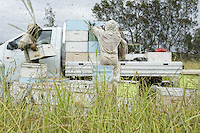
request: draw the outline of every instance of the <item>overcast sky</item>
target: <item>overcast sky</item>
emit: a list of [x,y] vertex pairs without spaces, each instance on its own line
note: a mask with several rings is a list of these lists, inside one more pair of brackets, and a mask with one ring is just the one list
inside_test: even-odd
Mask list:
[[[31,0],[34,11],[36,17],[36,21],[41,27],[48,22],[44,20],[45,15],[44,14],[45,10],[48,6],[47,5],[48,2],[50,5],[56,13],[56,25],[60,26],[61,27],[63,26],[63,22],[67,19],[91,20],[95,20],[92,16],[92,12],[91,10],[98,1],[98,3],[102,0]],[[12,38],[21,33],[23,33],[21,31],[7,24],[10,23],[22,29],[26,30],[26,29],[28,22],[32,21],[32,19],[28,13],[24,5],[21,0],[0,0],[0,22],[1,20],[0,27],[0,42],[4,42]]]
[[[94,20],[91,9],[94,7],[95,3],[99,3],[101,0],[31,0],[34,11],[36,18],[36,22],[42,27],[46,22],[44,19],[45,15],[44,17],[45,8],[48,8],[47,3],[51,4],[50,5],[56,13],[56,25],[60,26],[61,27],[63,26],[63,22],[67,19],[89,20]],[[4,42],[12,38],[21,33],[23,33],[21,31],[7,24],[10,23],[22,29],[26,30],[26,29],[28,22],[32,21],[32,20],[21,0],[0,0],[0,22],[1,20],[0,27],[0,42]],[[199,14],[198,21],[200,24],[200,16]],[[200,11],[200,5],[198,5],[199,9]]]

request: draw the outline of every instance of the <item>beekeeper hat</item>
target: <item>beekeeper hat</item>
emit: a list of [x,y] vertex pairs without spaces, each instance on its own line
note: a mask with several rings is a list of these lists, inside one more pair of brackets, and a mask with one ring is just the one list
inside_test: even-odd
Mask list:
[[33,29],[36,25],[36,23],[34,22],[29,22],[27,28],[27,30]]
[[114,32],[119,31],[119,28],[117,22],[113,20],[108,21],[105,25],[105,30],[108,31],[113,31]]
[[42,29],[34,22],[29,22],[27,29],[27,33],[31,34],[31,35],[37,39],[40,35],[42,31]]

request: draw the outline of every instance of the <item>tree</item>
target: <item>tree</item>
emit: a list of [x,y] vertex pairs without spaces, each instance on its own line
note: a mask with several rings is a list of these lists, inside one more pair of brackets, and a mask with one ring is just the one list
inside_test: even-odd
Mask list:
[[192,46],[193,44],[192,48],[189,49],[193,49],[191,51],[191,53],[198,56],[199,58],[200,56],[200,47],[199,49],[200,45],[200,28],[196,29],[194,34],[193,41]]
[[[190,37],[192,30],[196,25],[197,10],[198,0],[148,0],[127,1],[123,0],[102,0],[100,4],[96,3],[92,10],[95,17],[99,20],[107,21],[111,19],[115,20],[119,23],[122,30],[126,30],[129,32],[127,38],[127,39],[132,41],[132,43],[141,43],[144,50],[149,51],[153,51],[159,47],[163,47],[170,51],[174,51],[177,47],[181,52],[186,52],[189,50],[184,46],[191,45],[191,39]],[[184,40],[187,38],[188,40]]]
[[47,27],[55,27],[58,25],[55,25],[55,13],[52,9],[52,8],[49,4],[48,2],[47,4],[48,8],[45,8],[45,18],[43,19],[47,20],[48,23],[43,26]]
[[166,22],[166,27],[163,27],[164,31],[164,35],[167,39],[166,38],[167,49],[170,50],[174,47],[178,48],[180,51],[178,52],[188,52],[186,51],[185,50],[185,43],[188,43],[188,39],[187,42],[185,39],[189,37],[191,34],[192,29],[196,26],[197,22],[195,20],[197,15],[198,9],[197,11],[198,0],[167,0],[164,4],[164,14],[163,21]]

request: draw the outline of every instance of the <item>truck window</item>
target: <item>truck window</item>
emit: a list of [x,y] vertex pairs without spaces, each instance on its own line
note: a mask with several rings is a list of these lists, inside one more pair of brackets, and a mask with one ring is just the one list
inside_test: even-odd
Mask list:
[[18,44],[22,36],[21,36],[16,39],[8,43],[7,48],[9,50],[19,49],[18,48]]
[[38,45],[45,44],[50,44],[51,42],[51,38],[52,30],[43,30],[39,38],[38,39]]
[[[51,38],[52,30],[43,30],[39,38],[38,39],[38,45],[45,44],[50,44],[51,40]],[[13,50],[18,49],[18,44],[22,36],[21,36],[16,39],[8,43],[7,48],[9,50]]]

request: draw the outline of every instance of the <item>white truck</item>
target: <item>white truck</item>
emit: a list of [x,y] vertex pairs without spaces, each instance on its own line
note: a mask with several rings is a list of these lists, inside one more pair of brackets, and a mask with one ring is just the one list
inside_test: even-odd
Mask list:
[[[53,52],[57,55],[48,58],[40,59],[40,64],[47,64],[47,76],[51,78],[63,78],[67,77],[71,78],[75,78],[77,77],[81,79],[86,77],[90,80],[93,75],[93,65],[100,65],[99,60],[100,52],[98,46],[98,42],[95,36],[91,32],[88,25],[82,20],[65,20],[63,28],[58,27],[44,28],[42,33],[38,40],[38,47],[41,47],[41,51],[43,55]],[[151,79],[160,79],[164,76],[178,76],[181,72],[183,68],[182,62],[178,61],[172,61],[172,57],[171,52],[149,52],[145,54],[126,54],[126,60],[120,62],[121,77],[129,79],[133,77],[151,77]],[[20,40],[22,34],[9,40],[0,46],[0,63],[1,67],[5,69],[4,74],[8,82],[19,81],[21,67],[25,62],[24,52],[18,49],[18,44]],[[38,55],[33,53],[29,56],[34,59],[41,55]],[[147,60],[139,61],[134,59],[140,57],[144,58]],[[96,25],[102,25],[103,22],[96,22]]]

